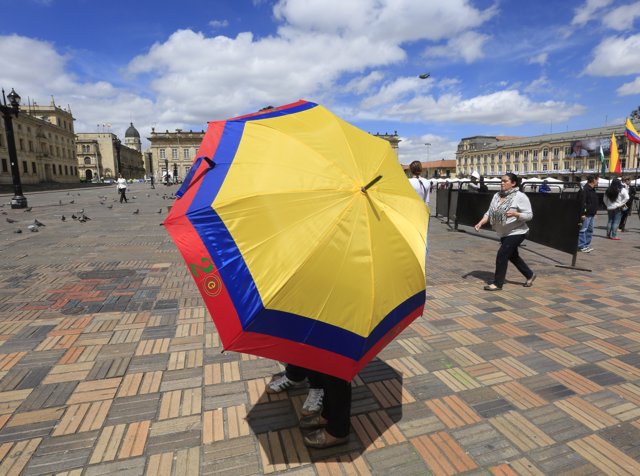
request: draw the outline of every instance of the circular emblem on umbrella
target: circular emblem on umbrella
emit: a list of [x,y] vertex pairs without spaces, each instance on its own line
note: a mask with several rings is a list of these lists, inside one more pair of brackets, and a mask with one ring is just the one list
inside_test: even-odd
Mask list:
[[222,289],[222,283],[220,277],[216,275],[209,275],[204,278],[202,283],[203,285],[202,287],[204,291],[208,296],[215,297],[219,295]]

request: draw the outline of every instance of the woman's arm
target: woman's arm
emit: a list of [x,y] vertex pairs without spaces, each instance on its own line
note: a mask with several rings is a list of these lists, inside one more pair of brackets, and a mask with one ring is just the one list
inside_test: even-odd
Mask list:
[[526,222],[531,220],[533,218],[533,214],[531,204],[528,197],[523,192],[518,192],[518,195],[515,200],[514,207],[506,212],[506,217],[516,217],[520,221]]

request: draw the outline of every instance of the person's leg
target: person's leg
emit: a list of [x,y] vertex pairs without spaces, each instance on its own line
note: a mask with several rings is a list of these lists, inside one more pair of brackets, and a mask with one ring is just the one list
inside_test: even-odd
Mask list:
[[496,266],[494,276],[494,283],[498,288],[502,288],[505,280],[508,264],[512,254],[521,241],[517,241],[513,239],[514,237],[507,236],[500,239],[501,245],[497,253],[496,260]]
[[591,245],[593,233],[595,222],[595,216],[588,216],[585,221],[589,222],[588,223],[587,228],[585,232],[585,235],[586,247],[590,249]]
[[123,189],[120,189],[118,190],[120,195],[120,201],[118,202],[122,203],[123,201]]
[[350,430],[351,396],[351,383],[347,381],[325,374],[319,374],[322,380],[325,392],[325,404],[321,414],[304,418],[301,422],[301,428],[321,427],[319,429],[310,433],[304,437],[305,445],[317,448],[324,448],[347,443]]
[[615,214],[615,210],[607,210],[608,217],[607,230],[607,237],[611,238],[612,234],[612,230],[614,219]]
[[532,278],[534,274],[533,272],[519,255],[519,248],[520,244],[524,241],[526,235],[522,234],[507,238],[513,238],[514,248],[509,259],[524,276],[528,280]]
[[623,211],[621,213],[621,219],[619,224],[618,227],[619,230],[624,232],[625,230],[626,222],[630,211],[628,207]]
[[614,212],[612,226],[611,232],[611,236],[612,238],[616,238],[619,222],[620,224],[621,216],[621,210],[617,208]]
[[285,375],[291,380],[295,382],[300,382],[304,380],[308,375],[309,371],[305,368],[301,367],[291,364],[287,364],[285,368]]
[[587,236],[587,232],[589,224],[589,218],[591,217],[586,216],[581,225],[581,227],[579,231],[578,242],[578,247],[579,249],[583,249],[587,248],[588,244]]

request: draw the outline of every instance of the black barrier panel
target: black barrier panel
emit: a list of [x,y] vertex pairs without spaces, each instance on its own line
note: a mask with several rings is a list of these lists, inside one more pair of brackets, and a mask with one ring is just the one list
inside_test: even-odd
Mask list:
[[[534,216],[527,224],[530,229],[528,237],[529,240],[573,255],[577,252],[577,244],[579,228],[580,204],[575,193],[560,194],[538,193],[527,193],[531,203]],[[457,199],[456,225],[474,226],[482,217],[489,207],[493,194],[482,194],[460,191]]]
[[447,216],[447,224],[449,224],[449,221],[454,221],[455,223],[457,206],[458,195],[460,190],[452,188],[450,196],[449,204],[449,208]]
[[443,189],[438,188],[436,195],[436,216],[440,216],[445,217],[448,215],[449,209],[449,188],[441,188]]

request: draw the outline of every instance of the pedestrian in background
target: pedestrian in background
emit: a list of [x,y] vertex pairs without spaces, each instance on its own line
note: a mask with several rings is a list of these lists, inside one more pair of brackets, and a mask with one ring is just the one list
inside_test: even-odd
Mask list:
[[495,230],[499,238],[501,244],[496,257],[496,265],[493,282],[483,288],[488,291],[499,291],[503,288],[509,261],[511,261],[526,278],[525,287],[531,287],[537,275],[532,271],[519,255],[518,249],[526,237],[528,230],[526,222],[534,218],[529,198],[518,189],[518,178],[513,172],[501,176],[501,191],[495,194],[487,211],[482,218],[475,226],[476,231],[480,230],[483,225],[489,222]]
[[127,183],[126,179],[123,178],[122,174],[118,174],[117,185],[117,189],[120,195],[120,203],[124,202],[128,204],[128,201],[126,195]]
[[617,232],[622,216],[622,211],[626,204],[629,198],[629,194],[625,187],[624,188],[619,178],[615,178],[611,183],[605,192],[603,200],[608,212],[607,237],[612,240],[621,240],[617,236]]
[[586,183],[579,193],[579,198],[581,205],[581,226],[578,239],[578,247],[581,252],[589,253],[593,250],[591,244],[596,215],[598,210],[598,196],[595,190],[598,182],[597,178],[593,175],[589,175]]
[[629,214],[631,214],[634,200],[636,195],[636,186],[632,185],[629,177],[625,177],[623,180],[623,185],[626,189],[630,198],[626,201],[626,206],[622,210],[622,214],[620,223],[618,227],[620,231],[625,232],[626,230],[626,224]]
[[424,202],[425,204],[429,205],[430,193],[431,189],[430,186],[431,184],[425,179],[421,177],[422,169],[422,164],[418,161],[413,161],[409,167],[412,176],[409,181],[416,192]]

